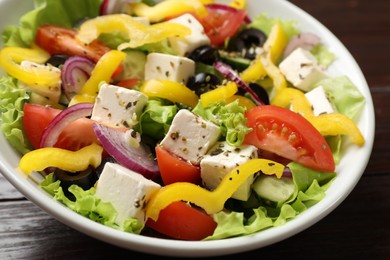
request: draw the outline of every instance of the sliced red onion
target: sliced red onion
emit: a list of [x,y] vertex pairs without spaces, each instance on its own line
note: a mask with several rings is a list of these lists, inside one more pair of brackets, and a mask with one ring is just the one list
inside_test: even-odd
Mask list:
[[282,177],[285,177],[292,178],[292,173],[289,167],[287,166],[286,166],[283,171]]
[[[241,10],[235,8],[228,5],[221,4],[215,3],[211,3],[213,4],[209,4],[205,5],[207,9],[215,11],[220,11],[237,12]],[[246,15],[244,19],[244,22],[247,24],[251,23],[251,19]]]
[[264,103],[250,87],[242,80],[236,72],[235,70],[234,70],[228,65],[220,61],[218,61],[214,63],[214,65],[215,69],[219,71],[223,76],[232,81],[236,83],[248,93],[251,97],[257,106],[258,105],[264,105]]
[[53,147],[57,141],[59,136],[65,127],[77,119],[86,117],[91,115],[93,107],[93,104],[89,103],[78,103],[67,108],[59,113],[50,123],[45,129],[42,135],[40,142],[40,147]]
[[103,0],[103,1],[100,8],[100,14],[103,15],[114,14],[118,13],[122,13],[126,6],[126,4],[128,4],[132,1],[126,0]]
[[146,178],[154,180],[159,176],[159,170],[157,162],[152,155],[152,153],[148,146],[141,143],[136,147],[132,145],[130,139],[132,130],[123,131],[119,129],[112,128],[98,123],[94,123],[93,128],[98,139],[107,153],[111,156],[120,164],[125,167],[143,175]]
[[108,2],[109,4],[110,0],[103,0],[100,7],[100,15],[104,15],[108,14],[107,12],[108,6]]
[[61,76],[62,86],[64,93],[69,101],[75,94],[79,93],[81,89],[90,76],[92,71],[95,67],[95,63],[88,59],[84,57],[78,56],[72,56],[66,60],[61,70]]
[[283,54],[283,58],[287,57],[288,55],[296,49],[300,47],[309,50],[311,49],[318,44],[321,43],[321,38],[315,34],[313,33],[308,32],[304,32],[294,36],[291,39],[288,43],[284,50]]

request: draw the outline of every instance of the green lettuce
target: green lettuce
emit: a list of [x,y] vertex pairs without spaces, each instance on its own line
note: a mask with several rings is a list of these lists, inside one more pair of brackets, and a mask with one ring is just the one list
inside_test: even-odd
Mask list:
[[244,114],[246,109],[238,104],[238,100],[235,101],[228,104],[218,103],[212,104],[206,107],[202,106],[201,102],[194,108],[192,112],[200,116],[206,120],[211,122],[219,126],[221,130],[222,135],[226,138],[227,143],[232,146],[237,146],[241,145],[245,137],[245,135],[252,130],[245,125],[247,120]]
[[40,183],[40,187],[52,196],[56,200],[67,206],[67,207],[81,215],[101,224],[120,230],[131,233],[140,234],[145,225],[134,218],[130,218],[125,221],[122,227],[115,223],[117,212],[111,203],[105,202],[95,196],[96,189],[93,187],[88,190],[84,190],[80,187],[74,184],[69,187],[69,192],[73,194],[76,199],[73,201],[66,197],[59,180],[55,181],[53,172],[45,177],[45,179]]
[[357,120],[365,104],[365,98],[358,89],[353,83],[347,76],[337,76],[339,77],[327,78],[322,80],[317,83],[314,87],[321,86],[323,87],[329,99],[332,103],[338,112],[345,115],[353,120]]
[[292,20],[286,20],[273,17],[269,17],[267,14],[263,13],[254,18],[253,21],[247,26],[249,27],[258,29],[262,31],[268,36],[271,31],[272,27],[279,21],[288,38],[289,39],[298,34],[299,34],[299,30],[298,30],[296,21]]
[[6,27],[3,32],[3,40],[4,46],[17,46],[26,47],[30,46],[34,39],[38,26],[45,24],[57,25],[70,28],[74,26],[79,22],[87,17],[94,17],[98,16],[102,0],[89,0],[77,1],[76,5],[74,0],[35,0],[34,4],[35,8],[21,17],[19,21],[19,25],[10,25]]
[[253,214],[246,218],[246,213],[234,211],[230,212],[222,211],[212,216],[218,225],[213,235],[209,236],[204,240],[213,240],[248,235],[269,228],[284,225],[290,219],[295,217],[323,199],[327,190],[336,176],[335,172],[319,172],[303,166],[297,163],[292,162],[287,165],[291,170],[295,187],[294,194],[289,200],[279,205],[274,206],[264,203],[258,207],[253,209]]
[[310,51],[314,56],[317,60],[320,67],[327,68],[335,59],[335,54],[331,52],[322,44],[317,44],[317,45],[313,47]]
[[140,133],[151,137],[156,140],[161,140],[165,136],[168,131],[173,119],[177,112],[177,107],[169,102],[165,100],[161,99],[149,99],[146,105],[144,110],[139,119],[139,129],[138,129]]
[[26,89],[18,88],[16,85],[16,81],[13,77],[5,76],[0,79],[0,102],[1,124],[1,129],[4,135],[7,140],[16,150],[22,154],[24,154],[31,150],[32,148],[28,140],[25,135],[23,128],[23,124],[22,120],[23,116],[23,107],[26,102],[29,98],[29,94]]

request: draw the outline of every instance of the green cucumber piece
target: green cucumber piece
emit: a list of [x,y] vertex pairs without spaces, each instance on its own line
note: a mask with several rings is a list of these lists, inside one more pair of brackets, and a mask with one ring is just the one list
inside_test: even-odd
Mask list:
[[283,177],[279,179],[273,176],[265,175],[259,175],[256,179],[252,185],[252,188],[256,193],[259,197],[272,201],[277,203],[287,201],[291,196],[294,192],[294,188],[295,190],[293,179],[288,177]]
[[240,72],[246,69],[250,65],[251,61],[251,60],[244,58],[240,56],[236,53],[222,52],[220,52],[220,56],[222,61],[229,65],[234,69]]

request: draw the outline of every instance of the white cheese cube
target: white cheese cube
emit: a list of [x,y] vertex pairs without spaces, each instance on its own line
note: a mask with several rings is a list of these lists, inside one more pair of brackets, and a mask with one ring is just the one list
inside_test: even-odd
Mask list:
[[333,113],[334,111],[332,105],[328,99],[326,94],[322,86],[319,86],[304,94],[312,106],[312,107],[314,115],[317,116],[322,114]]
[[96,121],[113,127],[122,127],[131,128],[137,124],[137,120],[147,102],[148,98],[146,95],[138,91],[104,83],[100,88],[98,95],[96,99],[92,113],[91,118]]
[[325,73],[323,73],[318,65],[317,59],[308,51],[302,48],[297,48],[279,64],[279,68],[281,72],[292,85],[301,90],[305,92],[309,91],[313,84],[326,77]]
[[203,119],[200,117],[185,109],[181,109],[175,116],[167,134],[161,142],[161,146],[180,157],[196,165],[198,165],[201,159],[207,152],[217,141],[221,133],[220,128],[216,125]]
[[161,187],[160,185],[144,177],[140,174],[133,171],[118,164],[117,163],[106,163],[99,179],[97,183],[95,195],[104,202],[110,202],[117,212],[116,223],[123,228],[124,221],[129,218],[137,218],[140,222],[145,223],[145,206],[148,202],[153,194],[158,191]]
[[169,80],[174,81],[185,84],[187,83],[189,77],[195,75],[195,62],[192,60],[185,57],[181,57],[167,54],[159,53],[152,53],[147,55],[147,58],[145,66],[145,80],[157,79],[158,80]]
[[189,27],[191,30],[191,34],[183,37],[170,37],[168,40],[171,46],[176,53],[180,56],[187,56],[195,49],[200,46],[210,44],[210,40],[206,34],[203,27],[196,18],[192,15],[187,13],[176,18],[169,20],[169,22],[176,23]]
[[[250,160],[258,157],[257,148],[252,145],[242,145],[239,147],[235,147],[231,146],[225,142],[217,142],[203,158],[200,163],[201,175],[202,182],[204,186],[213,191],[220,183],[222,179],[236,167],[245,163]],[[255,179],[255,175],[252,175],[233,193],[232,198],[244,201],[247,201],[251,192],[251,186]]]
[[[61,70],[51,65],[44,65],[29,61],[22,61],[20,64],[21,67],[33,69],[36,68],[40,70],[45,70],[49,71],[53,73],[54,83],[46,86],[33,84],[31,85],[21,81],[19,81],[19,86],[25,88],[29,88],[33,92],[39,95],[48,100],[48,103],[58,103],[60,99],[61,95]],[[38,74],[40,72],[35,72]]]

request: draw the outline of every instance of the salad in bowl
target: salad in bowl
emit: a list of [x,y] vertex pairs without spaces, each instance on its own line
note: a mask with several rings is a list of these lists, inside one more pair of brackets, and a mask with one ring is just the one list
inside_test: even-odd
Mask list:
[[[295,232],[317,221],[351,191],[368,161],[364,159],[342,194],[328,194],[345,172],[345,164],[354,151],[357,156],[369,153],[372,142],[371,132],[362,126],[371,101],[368,91],[354,82],[339,59],[346,58],[353,65],[353,59],[335,47],[343,46],[332,38],[334,47],[329,42],[330,33],[318,25],[320,31],[298,24],[299,10],[282,1],[276,1],[282,8],[279,15],[268,1],[167,0],[163,1],[89,0],[75,2],[63,0],[34,1],[34,6],[20,17],[19,23],[4,26],[0,65],[4,73],[0,81],[1,126],[5,142],[16,157],[15,174],[24,177],[14,182],[17,188],[27,179],[34,191],[22,189],[28,197],[39,205],[49,202],[43,208],[65,222],[72,218],[70,225],[102,239],[136,250],[147,250],[136,243],[163,247],[170,241],[198,246],[254,236],[287,226],[325,200],[329,202],[327,210],[320,209],[316,218],[297,228]],[[259,245],[250,242],[245,248],[231,247],[235,251]],[[37,199],[38,190],[46,196]],[[114,233],[102,235],[107,229]],[[58,213],[60,208],[68,213]]]

